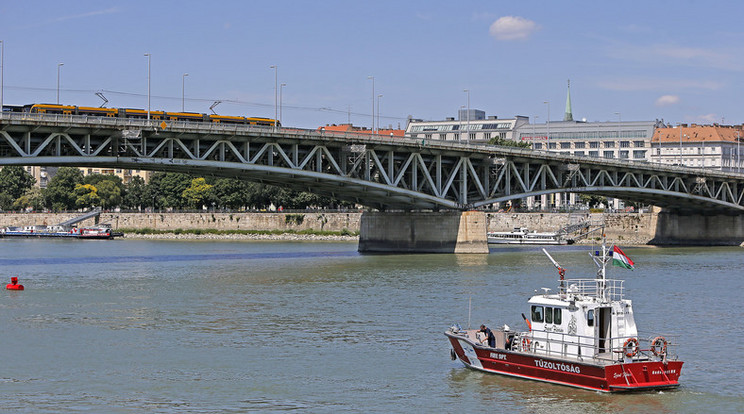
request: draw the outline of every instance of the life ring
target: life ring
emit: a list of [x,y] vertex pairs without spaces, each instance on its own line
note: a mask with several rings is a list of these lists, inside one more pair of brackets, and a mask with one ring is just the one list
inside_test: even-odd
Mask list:
[[652,340],[651,350],[655,356],[666,355],[667,351],[667,340],[662,336],[658,336]]
[[629,358],[631,358],[636,355],[639,349],[639,344],[638,340],[634,337],[626,340],[623,346],[623,351],[625,355]]
[[529,338],[525,337],[521,339],[522,350],[525,351],[530,351],[531,341]]

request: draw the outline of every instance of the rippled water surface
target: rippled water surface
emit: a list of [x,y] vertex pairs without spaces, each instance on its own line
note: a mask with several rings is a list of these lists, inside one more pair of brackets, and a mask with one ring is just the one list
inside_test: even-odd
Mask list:
[[[4,352],[0,372],[0,410],[15,412],[244,412],[248,411],[367,412],[655,412],[744,412],[744,330],[740,319],[744,281],[744,250],[740,248],[624,248],[637,264],[635,272],[614,268],[608,277],[626,279],[627,294],[634,302],[637,323],[642,331],[659,331],[679,337],[679,357],[685,361],[679,390],[660,393],[610,395],[475,372],[450,359],[444,329],[456,322],[467,326],[468,299],[472,297],[472,324],[509,325],[522,328],[527,298],[541,287],[555,287],[556,272],[538,248],[495,248],[490,255],[358,255],[355,243],[248,242],[0,240],[0,277],[19,276],[27,291],[0,294],[0,348]],[[593,267],[585,247],[550,247],[555,258],[568,269],[568,277],[593,277]]]

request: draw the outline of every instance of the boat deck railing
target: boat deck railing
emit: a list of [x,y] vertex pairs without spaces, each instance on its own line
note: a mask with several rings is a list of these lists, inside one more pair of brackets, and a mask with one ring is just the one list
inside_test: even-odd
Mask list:
[[512,350],[520,352],[581,361],[589,359],[601,364],[609,364],[622,361],[644,361],[677,360],[676,347],[676,337],[664,335],[646,335],[615,337],[597,340],[593,337],[545,331],[517,332],[512,341]]
[[610,279],[567,279],[564,281],[565,293],[569,295],[573,295],[597,298],[612,301],[624,300],[624,280]]

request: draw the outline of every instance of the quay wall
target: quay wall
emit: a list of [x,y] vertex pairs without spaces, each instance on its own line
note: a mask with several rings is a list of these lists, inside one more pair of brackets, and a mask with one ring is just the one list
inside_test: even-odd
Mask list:
[[[161,230],[193,229],[242,230],[259,230],[263,231],[282,230],[342,231],[359,232],[362,212],[353,212],[243,213],[196,212],[192,213],[101,213],[98,222],[110,224],[114,229],[136,229],[147,228]],[[655,237],[658,213],[624,213],[620,214],[589,213],[578,216],[579,221],[590,221],[594,224],[605,222],[608,239],[630,244],[646,244]],[[523,227],[537,231],[554,231],[569,224],[569,213],[485,213],[487,231],[508,231],[515,227]],[[43,224],[52,225],[77,217],[80,213],[0,213],[0,227]],[[96,224],[93,218],[79,224],[79,226],[88,226]],[[575,212],[572,216],[577,219]]]

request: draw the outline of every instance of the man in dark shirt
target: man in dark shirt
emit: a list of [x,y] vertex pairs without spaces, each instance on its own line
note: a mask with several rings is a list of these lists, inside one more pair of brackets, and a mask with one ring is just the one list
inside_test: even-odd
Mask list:
[[480,325],[480,332],[484,333],[488,342],[488,346],[492,348],[495,348],[495,337],[491,330],[484,325]]

